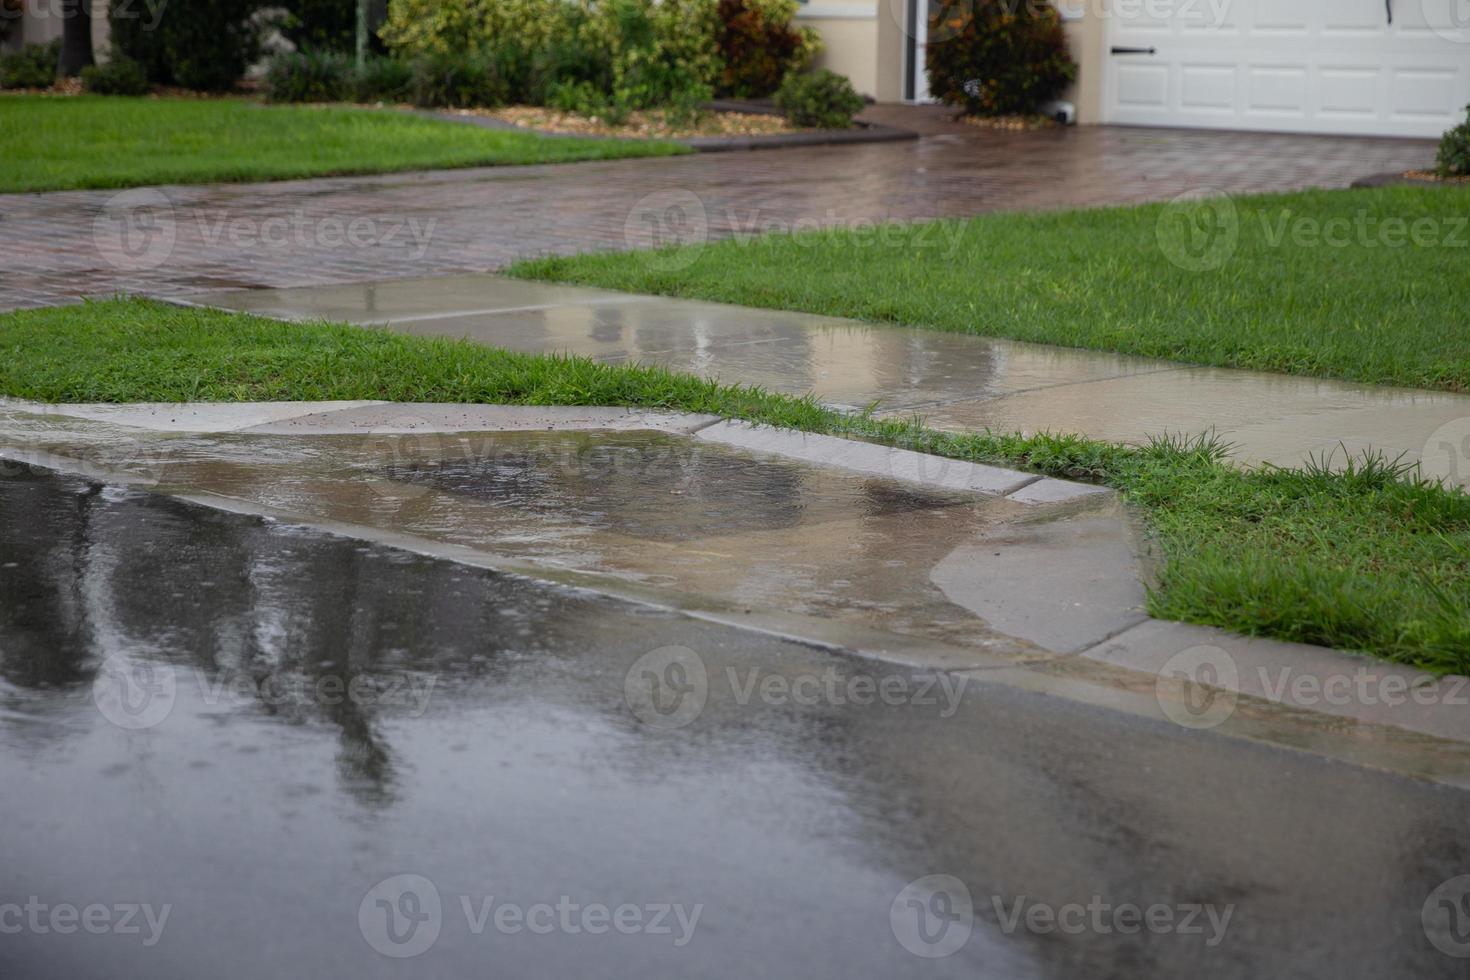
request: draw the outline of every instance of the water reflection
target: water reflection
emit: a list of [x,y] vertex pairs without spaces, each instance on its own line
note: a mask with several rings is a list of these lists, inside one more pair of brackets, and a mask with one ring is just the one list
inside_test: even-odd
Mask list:
[[[85,899],[178,902],[178,925],[165,959],[131,947],[40,944],[31,936],[0,950],[0,970],[79,977],[196,976],[214,964],[223,975],[406,976],[423,967],[377,957],[356,934],[356,905],[375,880],[409,870],[429,876],[446,895],[497,894],[517,900],[705,902],[705,929],[686,951],[637,943],[523,942],[446,928],[432,967],[444,975],[576,975],[1129,976],[1250,976],[1326,969],[1346,976],[1457,975],[1417,934],[1418,904],[1436,883],[1464,870],[1465,794],[1253,745],[1168,730],[1054,699],[977,686],[952,703],[861,706],[825,696],[801,702],[783,682],[832,671],[835,684],[882,669],[776,641],[443,563],[69,480],[32,476],[0,480],[0,805],[8,832],[0,847],[9,887]],[[1235,903],[1227,944],[1206,950],[1190,935],[1007,932],[996,908],[1036,902]],[[930,961],[906,954],[890,932],[889,905],[905,882],[936,872],[961,878],[977,900],[975,934],[955,957]],[[625,674],[639,656],[671,643],[699,650],[709,675],[710,700],[694,722],[672,731],[649,724],[625,703]],[[109,657],[166,665],[180,681],[172,715],[143,732],[110,726],[91,699],[93,682]],[[1317,937],[1303,960],[1301,936]]]

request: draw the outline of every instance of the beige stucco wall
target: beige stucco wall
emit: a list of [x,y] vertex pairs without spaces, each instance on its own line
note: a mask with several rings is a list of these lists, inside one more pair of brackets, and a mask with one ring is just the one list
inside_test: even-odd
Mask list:
[[836,3],[818,1],[801,7],[797,20],[799,25],[815,28],[823,41],[824,48],[813,67],[828,69],[848,77],[859,94],[878,97],[879,40],[876,2]]
[[1101,121],[1103,85],[1102,72],[1106,56],[1104,31],[1105,21],[1099,12],[1100,3],[1074,1],[1071,6],[1081,14],[1077,18],[1068,15],[1064,25],[1073,58],[1078,64],[1078,77],[1064,98],[1074,103],[1077,108],[1077,121],[1081,124],[1093,124]]

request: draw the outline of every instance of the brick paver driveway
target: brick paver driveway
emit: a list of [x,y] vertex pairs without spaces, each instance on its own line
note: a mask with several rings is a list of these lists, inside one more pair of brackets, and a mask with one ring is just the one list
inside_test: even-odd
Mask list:
[[1166,199],[1185,191],[1212,188],[1234,193],[1345,186],[1354,178],[1376,172],[1426,166],[1434,154],[1430,141],[1091,127],[1035,132],[956,132],[953,125],[913,142],[763,151],[533,167],[511,167],[268,183],[0,196],[0,236],[5,244],[6,274],[0,282],[0,309],[124,291],[168,296],[224,287],[302,285],[493,269],[524,256],[647,245],[652,234],[719,236],[802,225],[961,216],[996,210],[1084,206]]

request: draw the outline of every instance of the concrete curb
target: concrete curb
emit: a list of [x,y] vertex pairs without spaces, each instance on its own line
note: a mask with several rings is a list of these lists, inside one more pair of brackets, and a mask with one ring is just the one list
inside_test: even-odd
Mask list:
[[[1188,728],[1214,728],[1257,701],[1367,729],[1386,728],[1470,745],[1470,678],[1435,676],[1365,656],[1314,646],[1243,637],[1220,629],[1147,619],[1134,596],[1108,588],[1107,559],[1069,581],[1070,601],[1094,605],[1093,638],[1113,624],[1110,635],[1080,643],[1065,633],[1050,651],[1021,639],[1026,663],[1062,673],[1102,669],[1110,685],[1154,693],[1166,717]],[[1022,504],[1051,505],[1116,499],[1111,490],[831,436],[810,434],[703,415],[612,408],[417,404],[378,402],[220,403],[100,405],[52,405],[0,398],[0,408],[38,415],[67,417],[155,432],[329,435],[384,433],[562,430],[603,431],[655,430],[794,460],[951,490],[1003,497]],[[955,671],[1015,667],[1019,651],[964,651],[941,644],[869,630],[861,637],[849,626],[777,613],[755,615],[637,592],[625,584],[611,589],[597,575],[563,574],[523,562],[501,562],[472,549],[434,545],[432,550],[442,557],[675,608],[694,615],[909,667]],[[5,450],[5,457],[92,478],[133,484],[126,476],[55,457]],[[292,516],[211,495],[174,494],[206,505],[287,520]],[[300,521],[352,537],[365,531],[304,519]],[[1062,532],[1086,533],[1086,508],[1075,515],[1081,523]],[[423,545],[405,540],[397,544],[427,553]]]
[[696,438],[753,451],[766,452],[787,458],[946,489],[997,495],[1028,504],[1048,504],[1112,495],[1111,489],[1041,477],[1034,474],[878,445],[840,437],[808,433],[734,420],[724,420],[697,431]]

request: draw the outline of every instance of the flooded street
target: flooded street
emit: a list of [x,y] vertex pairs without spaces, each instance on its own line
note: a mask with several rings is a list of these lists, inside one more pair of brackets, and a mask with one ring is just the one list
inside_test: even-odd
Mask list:
[[[992,683],[984,673],[939,674],[857,659],[651,608],[139,492],[9,467],[0,496],[0,975],[55,978],[647,976],[1055,977],[1464,976],[1464,963],[1434,947],[1420,920],[1438,887],[1470,869],[1466,791]],[[424,487],[481,493],[474,471],[411,478]],[[948,499],[876,500],[882,514],[952,509]]]

